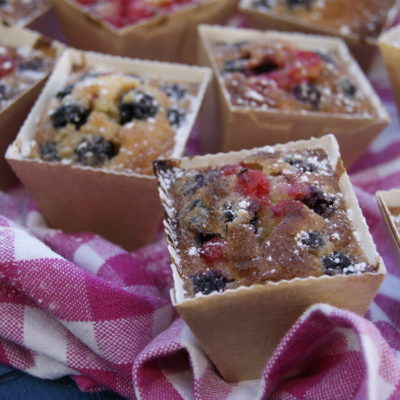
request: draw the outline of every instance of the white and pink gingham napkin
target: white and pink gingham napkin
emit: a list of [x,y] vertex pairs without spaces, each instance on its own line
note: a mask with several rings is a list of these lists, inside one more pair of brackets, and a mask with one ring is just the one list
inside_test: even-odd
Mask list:
[[[166,247],[163,240],[131,254],[91,233],[67,234],[48,228],[31,200],[22,188],[9,194],[0,193],[0,362],[25,371],[39,377],[53,379],[70,374],[82,390],[93,391],[108,388],[130,399],[155,400],[195,399],[208,400],[280,399],[289,400],[318,399],[393,399],[400,399],[400,281],[397,261],[374,196],[376,190],[400,187],[400,137],[397,120],[352,169],[352,179],[360,202],[379,250],[388,268],[388,275],[366,318],[326,305],[315,305],[302,316],[287,334],[266,366],[262,379],[231,384],[224,382],[211,364],[186,326],[173,310],[168,295],[171,280]],[[389,110],[395,115],[393,103],[388,101]],[[389,95],[382,91],[383,98]]]

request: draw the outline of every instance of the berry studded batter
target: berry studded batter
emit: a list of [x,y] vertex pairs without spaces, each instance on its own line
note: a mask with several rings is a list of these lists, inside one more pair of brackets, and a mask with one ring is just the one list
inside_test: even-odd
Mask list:
[[65,163],[129,173],[134,172],[144,174],[152,174],[152,161],[162,156],[168,156],[175,145],[175,137],[185,126],[188,114],[192,109],[192,103],[198,91],[198,85],[163,81],[158,78],[151,79],[123,73],[89,70],[75,72],[66,85],[60,89],[51,101],[39,124],[36,138],[33,144],[31,156],[40,158],[45,161]]
[[254,108],[265,110],[272,109],[286,111],[306,111],[345,114],[363,116],[373,116],[376,112],[372,104],[349,72],[349,65],[337,53],[324,50],[314,51],[301,49],[288,42],[277,40],[266,39],[255,41],[246,41],[230,43],[218,42],[213,44],[212,52],[232,104],[237,107]]
[[359,274],[376,270],[375,266],[368,264],[359,245],[339,182],[343,170],[340,163],[336,169],[332,168],[325,150],[318,148],[307,150],[285,152],[271,149],[248,156],[235,164],[196,169],[181,168],[176,160],[155,162],[156,170],[168,193],[168,205],[172,211],[170,222],[178,260],[178,272],[184,282],[184,288],[189,297],[201,293],[205,295],[243,286],[310,277]]

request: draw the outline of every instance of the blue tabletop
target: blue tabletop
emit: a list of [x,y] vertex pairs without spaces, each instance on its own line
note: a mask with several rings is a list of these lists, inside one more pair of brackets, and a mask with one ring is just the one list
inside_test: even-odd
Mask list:
[[69,378],[64,378],[52,381],[39,379],[28,375],[23,372],[1,365],[0,366],[0,400],[123,400],[124,398],[112,392],[84,393],[80,391],[75,383]]

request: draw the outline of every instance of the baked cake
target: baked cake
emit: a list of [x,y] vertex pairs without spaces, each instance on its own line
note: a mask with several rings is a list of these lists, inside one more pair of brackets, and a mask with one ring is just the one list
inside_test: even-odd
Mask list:
[[10,104],[44,78],[52,69],[55,60],[46,56],[40,51],[24,47],[17,47],[0,44],[0,112],[6,108]]
[[282,16],[289,16],[301,22],[320,27],[327,28],[339,32],[344,35],[355,35],[362,38],[370,37],[377,38],[385,26],[388,14],[397,1],[395,0],[287,0],[251,0],[250,4],[256,10]]
[[364,315],[378,290],[386,271],[373,242],[339,155],[338,145],[333,134],[318,138],[255,149],[155,162],[155,171],[159,181],[159,193],[164,209],[164,222],[175,287],[171,291],[171,300],[225,380],[231,382],[260,378],[267,362],[286,333],[307,309],[317,303],[325,303]]
[[219,164],[198,168],[181,168],[179,160],[155,161],[155,168],[162,186],[166,188],[168,223],[178,262],[177,268],[187,297],[246,286],[310,277],[362,274],[377,271],[378,265],[371,265],[363,254],[358,237],[353,227],[349,208],[339,183],[345,170],[340,162],[333,168],[324,148],[283,151],[271,147],[253,153],[233,164]]
[[74,72],[65,86],[61,88],[51,100],[39,123],[36,137],[32,148],[31,157],[35,158],[40,157],[43,161],[69,163],[121,172],[148,174],[152,173],[152,161],[161,157],[168,157],[175,144],[175,137],[182,129],[186,130],[187,115],[192,111],[192,103],[198,93],[198,84],[165,81],[161,78],[145,78],[135,74],[100,71],[87,69]]
[[129,0],[123,1],[101,0],[73,0],[83,7],[86,12],[95,18],[103,20],[118,29],[143,22],[159,15],[168,14],[178,11],[186,7],[195,6],[205,1],[203,0]]
[[212,56],[215,60],[232,104],[237,107],[256,108],[265,110],[272,109],[287,111],[313,111],[364,116],[372,116],[376,115],[374,107],[349,71],[350,61],[344,61],[337,52],[324,49],[312,51],[299,48],[293,44],[285,41],[272,38],[268,39],[232,42],[233,43],[217,42],[212,45]]
[[50,0],[0,0],[0,18],[5,24],[9,25],[13,25],[24,26],[29,23],[38,16],[47,10],[51,5]]

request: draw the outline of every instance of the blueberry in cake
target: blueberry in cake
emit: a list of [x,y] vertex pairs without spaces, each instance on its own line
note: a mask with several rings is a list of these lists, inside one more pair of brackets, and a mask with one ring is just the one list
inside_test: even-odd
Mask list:
[[224,42],[217,42],[212,45],[212,54],[222,78],[223,83],[229,95],[230,101],[234,106],[267,110],[272,109],[287,111],[306,111],[332,113],[363,116],[374,116],[376,112],[373,105],[358,85],[349,71],[349,63],[344,61],[335,51],[323,50],[305,50],[283,40],[269,39],[244,41],[230,43]]
[[368,261],[362,250],[340,182],[344,169],[340,162],[333,168],[325,150],[321,147],[297,150],[280,150],[270,147],[246,156],[233,164],[215,163],[211,166],[194,168],[182,167],[179,160],[155,161],[154,166],[162,186],[166,191],[166,201],[169,229],[178,262],[177,267],[187,298],[249,286],[299,278],[344,275],[356,275],[377,271],[378,266]]
[[133,74],[91,70],[81,70],[74,72],[68,81],[53,97],[39,123],[36,137],[32,148],[31,157],[39,157],[43,160],[75,164],[88,167],[103,168],[115,171],[151,174],[153,160],[170,154],[175,144],[175,136],[185,127],[186,117],[192,110],[192,102],[199,88],[197,84],[166,82],[160,79],[146,78]]

